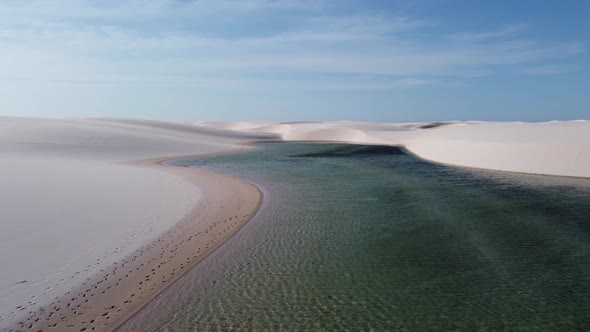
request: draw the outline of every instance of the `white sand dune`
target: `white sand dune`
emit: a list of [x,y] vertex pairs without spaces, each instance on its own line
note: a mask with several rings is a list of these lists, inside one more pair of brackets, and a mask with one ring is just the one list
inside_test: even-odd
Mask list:
[[213,128],[229,130],[238,131],[246,131],[257,128],[273,124],[272,122],[254,121],[239,121],[235,122],[197,122],[191,123],[196,126]]
[[[293,123],[281,123],[267,124],[257,127],[249,123],[243,127],[233,122],[233,126],[247,132],[263,132],[279,134],[284,141],[327,141],[362,144],[381,144],[402,146],[419,157],[435,162],[459,166],[538,174],[580,177],[590,177],[590,122],[585,120],[574,121],[551,121],[542,123],[462,121],[450,121],[426,123],[380,123],[341,121],[337,122]],[[196,126],[208,126],[205,122]]]
[[238,148],[240,144],[257,139],[275,137],[267,134],[233,132],[222,130],[150,121],[104,119],[88,120],[58,120],[0,117],[0,228],[0,328],[27,312],[45,304],[86,280],[113,263],[121,260],[138,248],[148,243],[183,219],[202,198],[202,190],[175,173],[156,168],[129,165],[131,161],[171,156],[220,152]]
[[512,123],[484,123],[444,127],[406,143],[406,147],[412,152],[425,159],[448,164],[506,171],[564,176],[590,177],[590,122],[555,122],[550,124]]

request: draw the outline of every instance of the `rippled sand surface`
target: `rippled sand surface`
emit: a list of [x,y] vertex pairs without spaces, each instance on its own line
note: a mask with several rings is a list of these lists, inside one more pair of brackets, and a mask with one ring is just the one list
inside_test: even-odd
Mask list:
[[452,168],[430,164],[405,154],[397,148],[324,144],[275,143],[259,145],[260,149],[252,152],[194,160],[185,162],[242,177],[258,184],[265,193],[265,201],[258,215],[237,234],[122,327],[122,331],[259,330],[479,330],[587,330],[590,325],[590,180],[535,176]]

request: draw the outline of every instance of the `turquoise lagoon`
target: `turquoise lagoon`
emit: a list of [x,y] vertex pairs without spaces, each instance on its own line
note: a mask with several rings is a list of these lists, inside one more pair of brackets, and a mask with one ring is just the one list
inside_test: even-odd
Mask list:
[[256,145],[258,149],[246,153],[178,161],[178,165],[193,165],[243,178],[257,184],[265,194],[264,203],[257,216],[217,250],[154,300],[122,327],[121,331],[210,331],[244,330],[293,331],[303,330],[446,331],[549,330],[562,331],[590,329],[590,180],[516,174],[440,166],[420,160],[395,147],[328,144],[266,143]]

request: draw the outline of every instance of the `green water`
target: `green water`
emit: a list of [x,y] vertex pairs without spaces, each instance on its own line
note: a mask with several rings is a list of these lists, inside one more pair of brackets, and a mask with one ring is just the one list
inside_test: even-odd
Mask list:
[[181,162],[243,177],[259,185],[265,193],[265,201],[257,216],[237,234],[122,327],[122,331],[294,330],[459,331],[536,330],[570,331],[590,329],[590,180],[533,176],[461,169],[435,165],[421,161],[395,148],[321,144],[276,143],[258,145],[259,149],[253,152]]

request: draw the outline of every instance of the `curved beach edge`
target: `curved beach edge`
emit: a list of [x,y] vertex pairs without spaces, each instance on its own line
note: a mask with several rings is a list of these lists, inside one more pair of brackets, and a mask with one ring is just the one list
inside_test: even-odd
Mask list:
[[[248,222],[254,218],[262,206],[264,199],[263,191],[255,184],[240,178],[235,177],[207,170],[193,166],[185,166],[169,165],[170,162],[195,158],[205,158],[213,156],[224,155],[247,152],[256,149],[247,145],[243,147],[221,152],[180,156],[140,161],[139,164],[144,164],[149,167],[155,165],[166,167],[186,169],[199,172],[203,176],[211,175],[216,176],[237,182],[239,186],[243,185],[255,189],[258,196],[256,200],[257,204],[251,213],[237,225],[231,229],[231,231],[218,241],[199,257],[192,262],[179,274],[166,285],[162,287],[148,299],[136,307],[124,317],[107,330],[110,331],[117,331],[143,309],[155,298],[167,289],[172,286],[198,264],[222,245],[244,227]],[[207,195],[206,191],[202,194]]]
[[[14,326],[8,327],[7,331],[17,331],[26,329],[29,325],[42,322],[49,330],[70,331],[114,331],[123,325],[153,299],[240,230],[249,221],[255,216],[263,202],[263,193],[256,185],[241,179],[224,175],[199,168],[169,165],[171,161],[193,158],[203,158],[213,154],[194,154],[137,161],[124,164],[136,167],[142,167],[172,174],[195,186],[201,192],[201,197],[192,207],[188,207],[184,217],[168,230],[139,248],[122,260],[113,264],[64,295],[57,298],[50,304],[32,312]],[[239,153],[253,148],[244,146],[237,148],[212,155]]]

